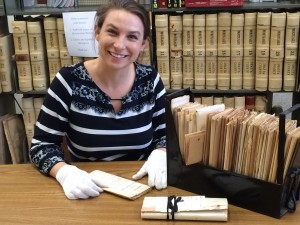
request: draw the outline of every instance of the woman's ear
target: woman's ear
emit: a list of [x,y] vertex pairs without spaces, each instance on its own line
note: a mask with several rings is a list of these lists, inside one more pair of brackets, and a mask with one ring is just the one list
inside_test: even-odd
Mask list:
[[95,38],[98,42],[99,40],[99,36],[100,30],[97,25],[94,25],[94,28]]
[[149,38],[148,38],[144,40],[143,39],[141,50],[142,51],[148,46],[149,42]]

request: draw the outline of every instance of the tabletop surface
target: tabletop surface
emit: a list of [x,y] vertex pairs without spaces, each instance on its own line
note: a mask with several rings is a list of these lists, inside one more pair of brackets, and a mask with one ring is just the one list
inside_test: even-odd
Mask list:
[[[215,225],[219,223],[249,225],[257,224],[262,225],[300,225],[300,212],[299,208],[295,213],[289,213],[285,215],[280,219],[277,219],[247,210],[233,205],[229,205],[229,218],[227,222],[183,221],[147,220],[141,219],[140,212],[144,196],[166,196],[173,195],[180,196],[197,195],[192,193],[169,186],[167,189],[159,191],[154,189],[145,195],[133,201],[129,200],[107,193],[101,193],[99,197],[82,200],[67,200],[59,183],[53,178],[42,175],[39,171],[30,164],[17,164],[15,165],[0,165],[0,223],[4,225],[16,224],[45,225],[85,224],[94,225],[98,224],[107,225],[126,224],[130,225],[145,224],[153,224],[157,225],[166,224],[194,224],[198,223]],[[140,169],[142,162],[103,162],[93,163],[90,162],[86,163],[75,163],[78,167],[88,172],[95,170],[100,170],[130,179],[132,175]],[[147,183],[147,179],[143,178],[140,182]]]

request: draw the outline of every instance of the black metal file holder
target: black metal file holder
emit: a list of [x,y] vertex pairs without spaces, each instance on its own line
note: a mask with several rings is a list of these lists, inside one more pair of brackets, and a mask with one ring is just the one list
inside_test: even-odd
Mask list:
[[[171,99],[188,94],[192,103],[194,99],[193,93],[188,89],[183,89],[167,95],[166,100],[166,114],[167,144],[167,161],[168,185],[176,187],[191,192],[209,197],[224,197],[228,199],[229,203],[246,209],[276,218],[279,218],[288,212],[292,212],[296,210],[296,205],[299,201],[299,193],[300,165],[295,165],[295,159],[291,164],[290,169],[286,178],[283,177],[284,159],[285,127],[285,123],[286,115],[300,109],[300,104],[298,104],[280,114],[278,158],[277,183],[273,183],[254,178],[228,171],[222,170],[208,166],[199,163],[187,166],[185,165],[180,152],[178,137],[176,131],[171,109]],[[294,155],[294,159],[300,157],[300,150]]]

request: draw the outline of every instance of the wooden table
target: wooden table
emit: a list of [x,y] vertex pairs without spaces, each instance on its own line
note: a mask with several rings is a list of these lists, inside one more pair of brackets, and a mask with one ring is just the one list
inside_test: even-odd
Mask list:
[[[229,207],[229,218],[228,222],[206,222],[184,221],[144,220],[140,218],[140,211],[143,199],[143,196],[133,201],[127,200],[107,193],[103,193],[98,197],[85,200],[68,200],[65,196],[58,182],[53,178],[44,176],[30,164],[19,164],[15,165],[0,165],[0,224],[5,225],[18,224],[27,225],[66,225],[64,224],[94,225],[98,224],[105,225],[114,225],[125,224],[132,225],[143,224],[164,225],[177,224],[194,224],[198,223],[207,224],[215,224],[219,223],[249,225],[287,225],[300,224],[300,208],[294,213],[284,215],[281,219],[276,219],[241,208],[231,205]],[[78,167],[89,172],[97,169],[117,175],[129,178],[139,169],[142,164],[141,162],[126,162],[92,163],[75,163]],[[196,195],[173,187],[169,187],[161,191],[153,190],[145,196]],[[148,179],[144,178],[139,182],[146,183]]]

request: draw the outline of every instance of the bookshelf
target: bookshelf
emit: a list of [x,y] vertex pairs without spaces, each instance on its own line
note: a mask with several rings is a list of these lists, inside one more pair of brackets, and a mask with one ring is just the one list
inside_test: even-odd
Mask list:
[[[300,12],[300,1],[284,1],[272,2],[250,3],[246,0],[242,6],[232,7],[222,7],[214,8],[216,7],[188,8],[183,7],[179,8],[157,8],[153,7],[152,9],[153,33],[152,31],[153,49],[153,64],[156,65],[158,64],[157,48],[158,46],[156,43],[156,32],[155,17],[158,15],[178,16],[182,16],[187,14],[202,15],[209,15],[214,14],[218,15],[227,12],[231,13],[231,15],[237,15],[246,13],[257,12],[255,13],[270,12],[278,13],[285,12]],[[300,102],[299,97],[298,91],[299,87],[298,74],[299,68],[299,57],[297,58],[296,67],[297,65],[296,74],[295,89],[293,90],[286,91],[282,88],[278,90],[274,91],[267,89],[260,90],[254,87],[245,89],[241,88],[241,89],[234,90],[232,87],[227,90],[222,90],[216,85],[216,89],[208,89],[204,88],[198,89],[192,86],[191,91],[197,96],[233,96],[242,95],[246,96],[250,95],[257,96],[265,96],[267,100],[266,111],[270,113],[272,108],[273,93],[293,93],[293,105]],[[171,93],[178,89],[169,89],[168,92]],[[170,74],[170,80],[172,80],[172,68]],[[196,58],[200,54],[197,52],[194,56]],[[293,114],[292,117],[295,118],[298,116]],[[299,47],[298,49],[298,56],[299,54]],[[256,74],[259,72],[255,70]]]

